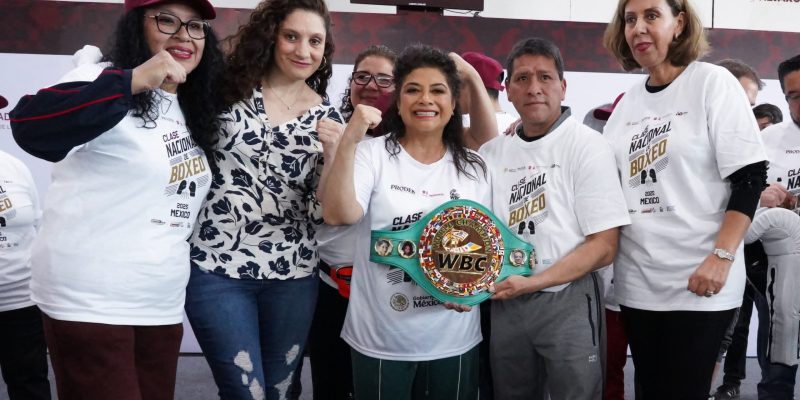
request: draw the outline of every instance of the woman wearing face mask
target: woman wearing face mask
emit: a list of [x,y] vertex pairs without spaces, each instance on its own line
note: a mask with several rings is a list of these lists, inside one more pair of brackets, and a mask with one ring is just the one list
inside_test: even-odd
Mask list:
[[22,148],[40,158],[56,162],[39,233],[33,249],[31,289],[32,297],[44,314],[44,327],[60,399],[169,399],[173,397],[182,326],[186,282],[189,275],[189,235],[211,180],[204,150],[209,149],[218,126],[210,103],[221,58],[216,39],[206,20],[215,18],[214,8],[205,0],[180,1],[126,0],[124,14],[118,25],[107,63],[80,66],[57,85],[22,99],[11,113],[13,135]]
[[647,78],[626,91],[603,130],[614,151],[632,223],[620,231],[619,252],[615,261],[615,289],[644,399],[708,399],[710,380],[722,337],[741,301],[745,280],[741,240],[753,217],[766,176],[765,154],[747,97],[738,81],[723,68],[697,61],[709,48],[700,18],[688,0],[620,0],[603,42],[626,70],[645,69]]
[[214,176],[211,190],[202,209],[191,242],[192,271],[187,291],[186,311],[199,343],[210,366],[221,398],[252,398],[283,399],[290,391],[293,374],[303,354],[316,302],[318,280],[315,274],[318,263],[316,232],[322,221],[316,192],[324,184],[328,155],[340,132],[334,127],[341,122],[338,113],[324,96],[332,70],[333,41],[330,30],[330,16],[323,0],[267,0],[260,3],[234,37],[221,91],[222,111],[220,115],[221,127],[214,153]]

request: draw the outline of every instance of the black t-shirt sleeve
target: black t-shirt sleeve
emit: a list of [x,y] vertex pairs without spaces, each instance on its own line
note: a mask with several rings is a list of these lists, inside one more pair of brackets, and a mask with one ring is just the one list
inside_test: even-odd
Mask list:
[[760,198],[761,193],[767,186],[767,161],[761,161],[743,167],[731,174],[728,178],[731,186],[732,192],[725,211],[733,210],[738,211],[746,215],[752,220]]
[[13,137],[21,148],[32,155],[53,162],[59,161],[65,157],[73,147],[86,143],[115,126],[128,113],[131,102],[131,70],[105,69],[94,82],[70,82],[39,90],[37,94],[24,96],[10,113],[10,119]]

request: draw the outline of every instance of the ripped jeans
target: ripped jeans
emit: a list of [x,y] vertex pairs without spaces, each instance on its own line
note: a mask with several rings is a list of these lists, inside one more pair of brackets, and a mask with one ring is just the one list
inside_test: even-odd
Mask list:
[[295,369],[302,358],[315,307],[319,279],[315,276],[291,280],[251,280],[235,279],[212,273],[204,272],[192,265],[185,308],[194,333],[210,367],[219,391],[220,398],[226,400],[255,399],[282,400],[287,398]]

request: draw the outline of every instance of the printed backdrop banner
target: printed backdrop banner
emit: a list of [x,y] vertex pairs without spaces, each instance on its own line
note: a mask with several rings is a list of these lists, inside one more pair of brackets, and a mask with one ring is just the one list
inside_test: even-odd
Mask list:
[[[32,157],[20,149],[12,139],[8,114],[22,95],[35,93],[38,89],[52,85],[63,75],[72,68],[71,56],[0,53],[0,95],[9,101],[9,105],[0,110],[0,148],[20,159],[30,168],[39,190],[42,201],[46,202],[47,187],[50,181],[51,163]],[[566,72],[567,94],[564,104],[570,106],[575,117],[582,121],[585,114],[597,106],[613,102],[617,95],[645,77],[643,75],[618,73]],[[353,67],[345,64],[335,64],[328,93],[333,104],[339,104]],[[777,80],[766,80],[767,86],[759,93],[759,103],[768,102],[779,106],[788,118],[788,110]],[[199,347],[189,325],[185,323],[184,341],[181,348],[181,352],[200,352]],[[506,93],[502,92],[500,96],[501,107],[510,114],[517,115],[512,105],[507,100]],[[755,344],[751,342],[748,348],[751,356],[755,356]],[[755,339],[755,325],[752,325],[750,339]]]

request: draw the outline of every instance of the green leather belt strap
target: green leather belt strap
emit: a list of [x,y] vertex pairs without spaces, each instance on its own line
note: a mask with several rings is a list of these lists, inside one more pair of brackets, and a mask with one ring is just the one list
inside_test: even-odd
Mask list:
[[511,275],[530,275],[537,259],[532,245],[520,239],[486,208],[472,200],[451,200],[436,208],[407,229],[397,231],[373,230],[371,234],[370,261],[400,267],[421,287],[440,301],[471,305],[477,304],[492,296],[488,289],[493,283],[501,281]]

